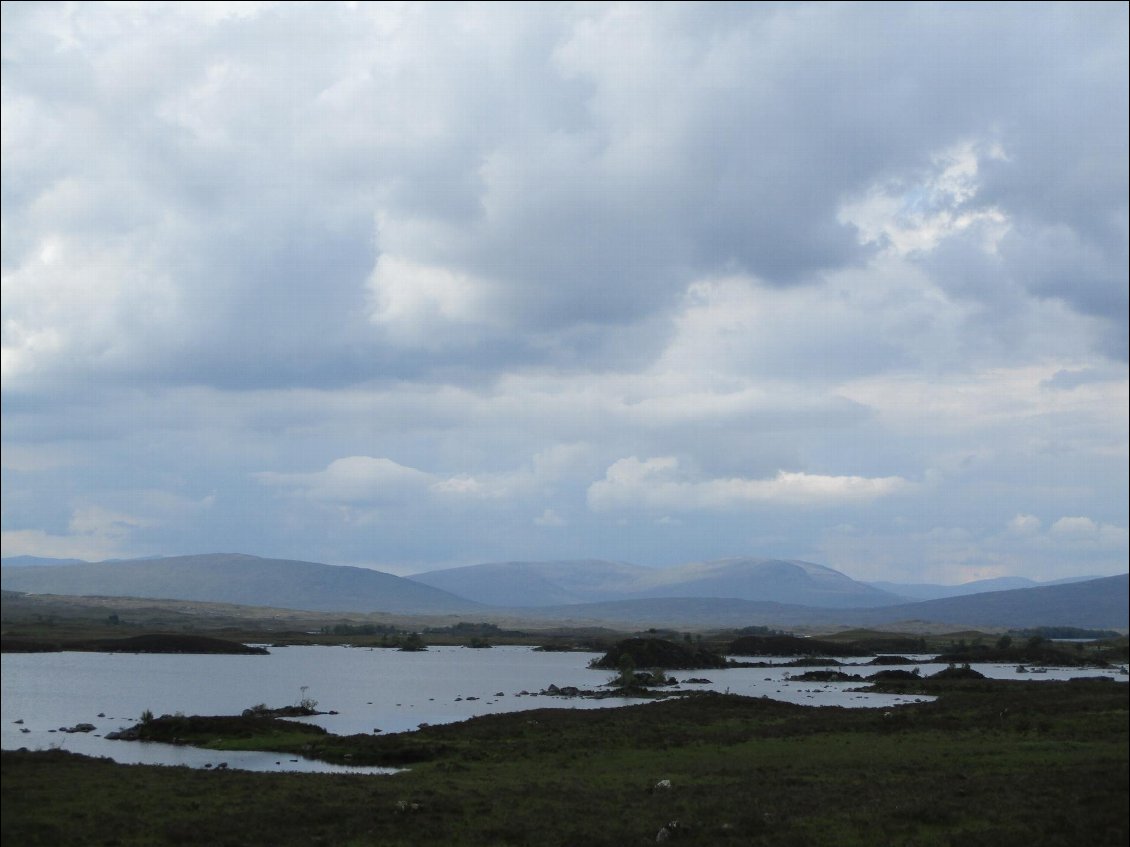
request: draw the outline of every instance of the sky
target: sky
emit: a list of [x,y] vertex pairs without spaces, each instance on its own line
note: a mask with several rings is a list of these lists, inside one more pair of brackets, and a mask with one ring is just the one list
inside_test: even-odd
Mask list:
[[1126,572],[1128,549],[1128,4],[712,4],[4,3],[2,15],[2,554],[89,559],[228,552],[366,566],[401,574],[488,561],[601,558],[657,566],[738,556],[808,559],[860,579],[950,583],[1015,574],[1042,580]]

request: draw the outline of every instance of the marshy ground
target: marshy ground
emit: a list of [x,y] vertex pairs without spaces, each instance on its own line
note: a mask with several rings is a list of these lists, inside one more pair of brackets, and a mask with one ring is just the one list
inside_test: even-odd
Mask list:
[[342,737],[279,732],[239,723],[207,726],[189,739],[216,747],[269,749],[361,764],[410,765],[397,775],[264,774],[116,764],[58,752],[3,752],[1,837],[6,845],[428,845],[624,845],[652,843],[671,820],[670,839],[689,844],[796,845],[1125,845],[1128,834],[1128,687],[1108,680],[1042,681],[907,681],[909,688],[938,699],[890,710],[803,707],[769,700],[712,694],[604,711],[545,710],[488,716],[400,735]]

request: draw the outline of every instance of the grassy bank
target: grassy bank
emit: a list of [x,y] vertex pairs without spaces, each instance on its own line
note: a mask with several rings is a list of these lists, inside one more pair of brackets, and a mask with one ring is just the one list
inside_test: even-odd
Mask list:
[[661,826],[678,819],[672,839],[691,844],[814,845],[1123,845],[1128,835],[1127,686],[1106,682],[987,682],[914,684],[915,689],[938,695],[938,701],[885,711],[805,707],[759,699],[706,695],[621,709],[586,711],[548,710],[489,716],[406,735],[285,739],[268,749],[291,750],[315,743],[325,758],[379,763],[414,760],[411,770],[389,777],[300,774],[253,774],[120,765],[63,754],[4,752],[2,760],[3,844],[414,845],[625,845],[654,843]]

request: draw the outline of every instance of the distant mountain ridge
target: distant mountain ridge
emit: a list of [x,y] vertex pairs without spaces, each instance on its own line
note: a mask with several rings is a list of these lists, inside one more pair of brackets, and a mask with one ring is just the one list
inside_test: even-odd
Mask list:
[[638,627],[713,627],[722,628],[761,625],[786,628],[808,626],[842,629],[900,624],[911,632],[921,623],[986,629],[1052,626],[1122,630],[1130,629],[1130,574],[1078,582],[1001,591],[870,608],[820,608],[764,601],[686,597],[612,601],[533,609],[527,611],[546,619],[573,623],[611,621]]
[[321,611],[377,611],[408,614],[441,614],[480,611],[479,603],[428,586],[376,570],[292,560],[268,559],[242,554],[210,554],[152,559],[30,567],[2,567],[0,581],[4,589],[43,594],[126,596],[205,601]]
[[33,556],[17,556],[2,559],[2,567],[40,567],[64,565],[79,564],[87,564],[86,560],[76,559],[69,559],[49,558]]
[[408,578],[489,605],[526,608],[572,604],[683,597],[730,599],[803,605],[819,608],[847,608],[892,605],[903,602],[904,598],[856,581],[829,567],[796,560],[734,558],[657,568],[601,560],[489,563],[415,574]]
[[1104,628],[1124,630],[1130,627],[1130,573],[1115,576],[1002,591],[996,591],[925,601],[884,609],[883,613],[902,612],[917,619],[942,621],[973,626],[998,626],[1019,628],[1041,626],[1058,626],[1088,628]]
[[640,565],[599,560],[571,560],[565,561],[530,562],[518,561],[482,564],[446,569],[411,575],[408,579],[493,606],[520,608],[563,605],[598,601],[617,596],[644,578],[651,569]]
[[2,566],[0,578],[4,590],[40,594],[114,596],[224,603],[325,612],[384,612],[408,615],[447,614],[580,624],[714,628],[766,625],[781,627],[817,626],[846,628],[892,624],[928,623],[987,628],[1053,626],[1130,629],[1130,576],[1124,575],[908,603],[818,564],[770,559],[731,559],[655,569],[630,564],[592,560],[577,562],[513,562],[471,566],[416,575],[409,579],[369,569],[235,554],[210,554],[98,563]]
[[909,600],[929,600],[971,595],[988,592],[1074,583],[1101,578],[1097,576],[1072,577],[1063,579],[1041,582],[1024,577],[1011,576],[978,580],[956,585],[946,585],[918,583],[912,584],[874,581],[867,583],[874,587]]

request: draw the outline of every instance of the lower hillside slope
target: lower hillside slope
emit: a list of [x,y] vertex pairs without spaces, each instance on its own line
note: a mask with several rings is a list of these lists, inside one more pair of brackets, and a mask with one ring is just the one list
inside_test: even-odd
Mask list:
[[41,594],[124,596],[203,601],[321,611],[376,611],[411,614],[432,614],[480,611],[481,605],[445,591],[375,570],[290,560],[268,559],[242,554],[209,554],[145,560],[36,567],[3,568],[2,587],[8,590]]

